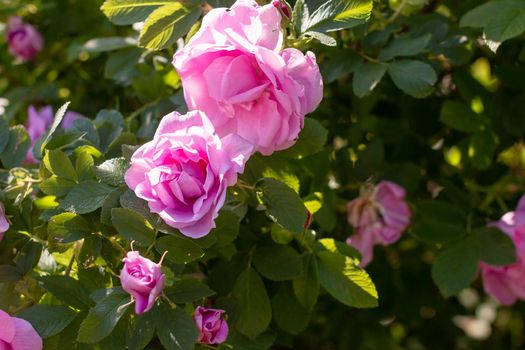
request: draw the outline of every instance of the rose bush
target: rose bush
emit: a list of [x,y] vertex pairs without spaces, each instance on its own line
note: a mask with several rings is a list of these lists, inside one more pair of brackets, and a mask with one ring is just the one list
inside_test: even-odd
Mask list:
[[525,163],[523,108],[525,101],[522,14],[525,4],[514,0],[373,1],[369,0],[322,1],[310,0],[282,1],[0,0],[0,322],[0,348],[13,349],[353,349],[506,349],[523,348],[523,258]]

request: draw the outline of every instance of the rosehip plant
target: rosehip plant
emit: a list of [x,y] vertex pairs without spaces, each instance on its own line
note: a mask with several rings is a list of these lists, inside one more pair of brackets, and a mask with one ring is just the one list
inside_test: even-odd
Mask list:
[[508,348],[525,346],[521,333],[525,292],[525,224],[523,117],[525,67],[523,49],[525,3],[517,0],[481,1],[386,0],[206,1],[98,0],[0,0],[0,119],[0,349],[258,349]]

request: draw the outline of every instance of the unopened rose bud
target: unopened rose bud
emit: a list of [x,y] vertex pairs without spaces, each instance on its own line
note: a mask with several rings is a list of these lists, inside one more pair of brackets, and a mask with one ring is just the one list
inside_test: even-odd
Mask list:
[[160,263],[157,264],[148,259],[143,257],[136,251],[127,252],[127,257],[123,259],[124,263],[120,276],[122,288],[134,298],[135,302],[135,314],[142,314],[150,310],[153,306],[156,300],[161,293],[164,287],[164,282],[165,276],[162,272]]
[[228,324],[223,318],[224,310],[216,309],[210,309],[198,306],[195,311],[193,318],[199,331],[199,337],[198,341],[203,344],[218,344],[222,343],[227,339],[229,330]]
[[272,0],[272,5],[278,8],[283,15],[285,15],[289,20],[291,17],[291,12],[289,7],[286,3],[279,0],[274,0],[273,2]]

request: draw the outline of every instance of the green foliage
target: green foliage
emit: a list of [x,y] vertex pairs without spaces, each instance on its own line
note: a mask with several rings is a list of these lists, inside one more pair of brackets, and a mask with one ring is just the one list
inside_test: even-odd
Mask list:
[[[322,348],[353,349],[440,349],[465,348],[480,349],[521,348],[525,343],[519,333],[523,323],[523,304],[495,309],[478,278],[480,263],[502,268],[520,259],[511,238],[491,225],[514,207],[525,188],[525,98],[524,1],[514,0],[477,1],[373,0],[291,0],[292,17],[282,22],[287,38],[282,46],[315,52],[324,80],[324,100],[316,111],[308,115],[295,145],[270,156],[252,155],[236,186],[231,187],[210,234],[200,239],[187,238],[152,212],[148,203],[129,190],[124,179],[133,151],[152,138],[161,118],[169,112],[186,110],[180,78],[170,64],[174,51],[194,34],[210,7],[230,6],[234,1],[109,0],[103,1],[46,0],[0,0],[0,32],[9,17],[18,14],[44,34],[45,48],[33,62],[14,62],[4,41],[0,40],[0,195],[10,226],[0,243],[0,308],[29,321],[45,341],[45,349],[201,349],[191,315],[198,304],[226,310],[231,335],[218,349]],[[346,202],[356,198],[363,183],[391,180],[406,188],[412,223],[397,244],[375,247],[373,263],[363,269],[359,252],[344,242],[353,232],[347,221]],[[152,309],[144,315],[134,315],[131,297],[118,286],[123,257],[131,247],[156,263],[162,260],[166,287]],[[45,135],[33,141],[24,127],[28,105],[60,107]],[[460,315],[484,324],[491,332],[484,341],[456,316]],[[68,110],[83,114],[67,129],[62,127]],[[35,164],[25,161],[32,142]],[[497,314],[496,321],[483,318],[487,310]]]

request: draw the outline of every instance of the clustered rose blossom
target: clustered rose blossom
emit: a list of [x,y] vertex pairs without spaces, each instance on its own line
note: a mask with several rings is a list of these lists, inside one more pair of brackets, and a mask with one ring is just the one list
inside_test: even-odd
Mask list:
[[0,202],[0,241],[2,240],[5,233],[9,228],[9,223],[5,214],[5,209],[4,204]]
[[175,112],[164,117],[160,123],[153,140],[140,147],[133,155],[130,168],[125,175],[125,181],[138,197],[147,201],[151,211],[158,214],[169,225],[179,230],[182,234],[194,238],[198,238],[208,234],[215,225],[214,221],[224,203],[228,186],[234,185],[252,151],[251,145],[236,135],[231,134],[221,139],[217,135],[211,122],[203,112],[192,111],[183,116]]
[[516,262],[505,266],[493,266],[480,261],[480,266],[484,289],[486,293],[491,295],[504,305],[513,305],[518,299],[525,300],[525,196],[523,196],[520,201],[515,211],[507,213],[497,222],[490,225],[497,227],[511,238],[515,244],[517,260]]
[[348,203],[347,207],[348,213],[348,222],[355,229],[355,233],[347,239],[347,243],[359,250],[362,255],[361,265],[365,266],[373,259],[373,249],[375,244],[388,245],[393,243],[400,239],[401,235],[410,223],[411,213],[408,205],[405,200],[406,193],[404,188],[390,181],[381,181],[377,186],[367,185],[362,187],[360,197],[355,199]]
[[43,39],[39,32],[31,25],[23,22],[22,18],[18,17],[12,17],[8,19],[7,32],[7,42],[9,46],[9,52],[20,60],[23,61],[28,61],[35,57],[42,49],[44,44]]
[[157,264],[148,259],[143,257],[136,251],[127,252],[127,256],[123,259],[124,265],[120,275],[121,283],[123,289],[132,296],[135,302],[135,314],[141,314],[147,312],[153,307],[156,300],[163,290],[164,286],[165,275],[162,273],[160,264]]
[[201,27],[185,47],[174,55],[173,63],[181,78],[188,108],[202,110],[208,115],[220,137],[233,133],[242,137],[254,145],[254,150],[268,156],[276,151],[288,148],[294,144],[303,126],[305,115],[313,111],[322,100],[323,84],[314,53],[309,52],[305,55],[297,49],[289,48],[281,50],[283,39],[280,11],[273,5],[258,6],[254,0],[239,0],[230,9],[218,8],[211,10],[204,18]]
[[229,330],[228,324],[223,318],[225,310],[205,308],[198,305],[194,313],[193,318],[199,331],[199,335],[198,342],[205,344],[218,344],[222,343],[227,339]]
[[[33,148],[39,138],[46,133],[53,122],[54,118],[54,114],[52,106],[45,106],[37,110],[34,106],[30,105],[27,112],[28,115],[25,126],[31,142],[30,147],[26,156],[26,163],[35,163],[37,162],[33,154]],[[64,116],[61,125],[64,129],[70,128],[75,120],[84,116],[76,112],[68,111]]]
[[11,316],[0,309],[0,350],[41,350],[43,347],[43,343],[41,338],[30,323],[25,320]]

